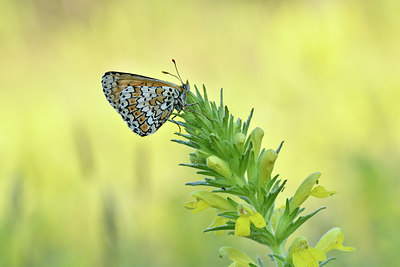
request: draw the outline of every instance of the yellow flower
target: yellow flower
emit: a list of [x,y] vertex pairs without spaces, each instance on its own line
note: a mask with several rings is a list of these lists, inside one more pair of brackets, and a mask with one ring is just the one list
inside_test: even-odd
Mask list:
[[314,187],[318,182],[318,180],[321,175],[321,173],[317,172],[311,174],[304,180],[296,191],[290,203],[290,210],[292,211],[296,208],[300,206],[310,195],[315,196],[313,197],[324,198],[330,196],[336,193],[335,191],[327,191],[324,187],[319,185],[319,186]]
[[193,214],[204,210],[208,208],[208,207],[212,207],[221,210],[233,210],[234,208],[230,203],[230,202],[214,193],[204,190],[199,190],[192,192],[191,196],[196,198],[196,202],[187,202],[184,204],[185,208],[192,210]]
[[295,267],[319,267],[319,261],[325,261],[326,257],[325,253],[318,249],[308,246],[308,241],[306,237],[301,236],[296,238],[295,238],[289,250],[288,261],[289,263],[293,263]]
[[255,211],[254,209],[249,206],[242,204],[238,205],[238,209],[239,217],[236,221],[235,226],[235,236],[249,236],[250,234],[250,222],[251,222],[258,228],[262,228],[266,226],[266,223],[264,218],[260,213]]
[[315,247],[326,253],[329,251],[334,249],[344,251],[353,251],[356,249],[353,247],[344,247],[343,245],[344,235],[341,230],[340,228],[335,227],[330,230],[325,234],[321,238]]
[[193,213],[197,213],[206,209],[211,206],[208,203],[200,199],[196,199],[198,200],[194,202],[188,202],[184,203],[184,207],[188,209],[192,210]]
[[[213,221],[208,227],[208,228],[212,228],[220,226],[226,225],[226,223],[230,220],[227,218],[223,218],[225,217],[216,216]],[[222,230],[218,230],[220,231],[215,231],[213,232],[217,235],[222,235],[224,231]]]
[[323,198],[331,196],[337,193],[335,192],[337,191],[328,191],[322,186],[321,185],[314,187],[315,188],[311,191],[310,195],[319,198]]
[[310,175],[304,180],[296,191],[290,203],[290,209],[291,211],[300,206],[309,196],[314,186],[317,182],[322,173],[316,172]]
[[222,247],[219,249],[220,257],[226,256],[230,258],[233,262],[229,267],[248,267],[250,263],[256,265],[256,263],[244,253],[234,248],[230,247]]

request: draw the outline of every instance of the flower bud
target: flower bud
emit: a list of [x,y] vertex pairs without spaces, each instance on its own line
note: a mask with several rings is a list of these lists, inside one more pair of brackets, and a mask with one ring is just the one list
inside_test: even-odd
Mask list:
[[254,129],[250,135],[250,139],[253,143],[253,150],[255,158],[256,160],[258,157],[258,155],[260,150],[262,139],[264,135],[264,131],[260,128],[258,127]]
[[276,160],[278,156],[278,155],[274,150],[270,149],[262,152],[260,156],[259,179],[259,186],[262,187],[266,185],[268,181],[271,177],[271,174]]
[[232,172],[227,163],[221,159],[216,156],[212,155],[207,158],[207,166],[211,169],[222,175],[227,178],[231,178],[232,174]]
[[233,139],[235,145],[240,152],[243,152],[244,148],[244,144],[246,139],[246,136],[241,132],[240,132],[236,134]]

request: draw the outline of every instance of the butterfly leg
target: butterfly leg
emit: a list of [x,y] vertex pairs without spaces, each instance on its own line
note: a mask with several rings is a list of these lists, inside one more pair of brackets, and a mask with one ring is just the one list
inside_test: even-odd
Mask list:
[[204,112],[202,108],[199,103],[195,102],[197,103],[186,104],[182,106],[186,109],[185,110],[192,112],[196,112],[193,110],[191,110],[186,107],[197,105],[198,105],[201,111],[203,116],[207,118],[207,119],[212,122],[214,121],[210,119]]
[[181,133],[181,128],[179,124],[174,120],[175,116],[176,118],[177,116],[181,111],[177,111],[179,112],[171,118],[170,121],[176,124],[179,128],[179,133]]

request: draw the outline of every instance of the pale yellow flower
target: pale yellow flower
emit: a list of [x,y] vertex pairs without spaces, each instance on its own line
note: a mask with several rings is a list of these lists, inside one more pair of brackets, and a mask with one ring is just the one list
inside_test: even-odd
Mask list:
[[344,236],[340,228],[335,227],[330,230],[325,234],[321,238],[315,247],[326,253],[329,251],[334,249],[344,251],[353,251],[356,249],[353,247],[345,247],[343,246]]
[[310,175],[304,180],[296,191],[290,203],[290,210],[292,211],[296,208],[300,206],[310,195],[315,197],[322,198],[328,197],[331,196],[337,192],[333,191],[327,191],[323,186],[319,185],[315,187],[314,187],[318,182],[318,180],[322,173],[316,172]]
[[234,262],[228,266],[230,267],[248,267],[250,263],[256,265],[256,263],[249,257],[244,253],[240,251],[237,249],[230,247],[222,247],[219,249],[220,257],[226,256],[230,258],[230,259]]
[[193,202],[187,202],[184,204],[185,208],[192,210],[193,214],[204,210],[210,207],[216,208],[216,209],[225,211],[234,210],[234,208],[229,201],[228,202],[225,198],[221,197],[214,193],[204,190],[199,190],[192,192],[191,196],[197,199]]
[[315,187],[314,187],[310,194],[312,196],[319,198],[323,198],[331,196],[337,193],[335,192],[337,191],[327,191],[323,186],[319,185]]
[[262,228],[266,226],[266,223],[264,218],[260,213],[255,211],[254,209],[247,205],[243,204],[242,204],[238,206],[238,209],[239,217],[236,221],[235,226],[235,236],[249,236],[250,234],[250,225],[251,221],[257,228]]
[[326,260],[326,256],[324,252],[316,248],[310,247],[308,244],[307,238],[302,236],[295,238],[289,250],[288,261],[289,263],[293,263],[295,267],[318,267],[320,261]]

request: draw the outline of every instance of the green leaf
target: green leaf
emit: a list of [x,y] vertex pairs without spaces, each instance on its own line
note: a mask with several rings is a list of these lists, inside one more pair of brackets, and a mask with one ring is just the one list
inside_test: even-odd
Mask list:
[[[280,193],[282,192],[287,181],[288,180],[284,180],[280,186],[278,187],[273,191],[269,193],[268,194],[268,195],[264,197],[264,200],[262,205],[263,209],[263,214],[266,214],[271,208],[275,202],[276,199],[279,194]],[[279,182],[281,181],[277,181],[278,186],[279,184]]]
[[189,141],[186,141],[173,139],[170,141],[175,142],[181,144],[197,149],[200,147],[198,146],[193,143]]
[[259,267],[264,267],[264,265],[262,260],[258,255],[257,260]]
[[278,155],[284,143],[284,141],[282,141],[279,146],[277,150],[276,151],[276,152]]
[[211,185],[207,182],[203,181],[194,181],[196,182],[191,182],[185,183],[185,185],[194,186],[198,186],[200,185],[205,186],[209,186]]
[[244,194],[242,189],[241,189],[237,187],[225,187],[225,189],[215,190],[213,192],[225,193],[234,195],[238,196],[242,196]]
[[274,254],[269,254],[270,258],[274,261],[274,259],[276,259],[284,263],[285,262],[285,258],[282,257],[282,256]]
[[[303,224],[312,217],[322,210],[326,208],[322,207],[311,213],[305,216],[300,216],[295,222],[291,222],[283,225],[287,227],[280,229],[279,233],[278,231],[278,227],[281,220],[279,220],[276,233],[276,238],[278,243],[282,242],[287,238],[294,232]],[[285,217],[290,221],[293,221],[295,217],[305,209],[302,209],[296,208],[290,215]],[[282,219],[285,215],[287,209],[288,211],[288,206],[286,206],[284,215],[279,219]]]
[[252,118],[254,110],[254,107],[251,111],[249,116],[247,120],[243,125],[243,129],[242,131],[246,136],[249,128],[250,122]]
[[212,170],[208,168],[205,164],[200,164],[196,163],[190,164],[181,163],[181,164],[178,165],[181,166],[189,167],[202,170],[212,171]]
[[226,212],[218,213],[218,216],[224,217],[225,218],[232,219],[236,220],[239,216],[237,212],[233,211],[230,211]]
[[210,180],[206,181],[198,181],[186,183],[185,185],[192,186],[206,186],[215,187],[220,188],[218,187],[223,187],[223,184],[218,182],[219,181],[213,180]]
[[231,199],[232,198],[227,197],[227,199],[236,209],[238,205],[238,203]]
[[276,183],[277,179],[279,176],[279,174],[277,174],[277,175],[268,181],[265,188],[267,192],[272,190],[271,189],[274,185],[275,189],[278,185],[279,187],[279,182]]
[[239,175],[242,176],[244,175],[249,165],[249,161],[251,160],[252,144],[251,142],[249,146],[248,144],[246,151],[245,149],[245,153],[242,156],[242,157],[239,169]]
[[228,224],[226,225],[220,226],[204,229],[206,230],[203,230],[204,233],[209,232],[215,231],[226,230],[234,230],[234,224],[232,225],[228,225]]
[[[208,170],[210,171],[198,171],[197,174],[199,174],[207,176],[211,176],[217,179],[222,180],[226,180],[225,177],[212,170]],[[210,178],[205,178],[206,180]]]
[[260,229],[257,228],[252,225],[251,226],[251,232],[250,236],[245,237],[252,240],[253,240],[261,244],[269,246],[270,246],[277,243],[272,233],[267,230],[266,228]]
[[337,260],[336,259],[335,257],[331,257],[329,258],[324,261],[319,263],[319,265],[320,267],[325,265],[329,262],[333,260]]

